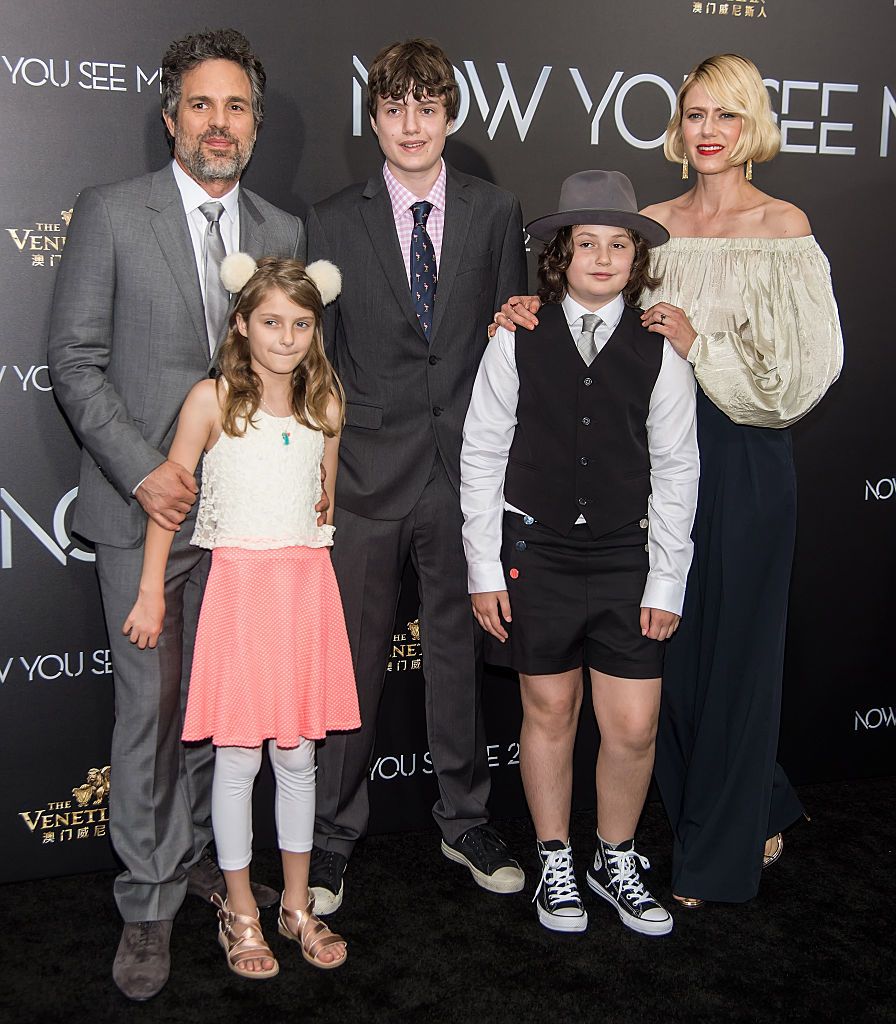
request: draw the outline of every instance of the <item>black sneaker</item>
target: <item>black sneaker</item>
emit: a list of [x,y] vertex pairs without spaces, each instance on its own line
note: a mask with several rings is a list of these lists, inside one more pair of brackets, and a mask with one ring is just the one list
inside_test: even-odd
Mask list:
[[479,825],[469,829],[452,844],[442,839],[441,850],[448,859],[466,865],[477,884],[486,890],[497,893],[513,893],[522,891],[526,878],[518,863],[508,855],[506,844],[491,826]]
[[311,855],[309,874],[309,890],[314,899],[314,914],[325,916],[334,912],[341,906],[343,900],[344,886],[343,876],[347,866],[347,857],[333,850],[325,850],[314,845]]
[[657,903],[643,885],[638,872],[638,863],[645,869],[649,869],[649,861],[634,850],[634,838],[615,847],[599,838],[593,866],[587,873],[587,882],[591,889],[615,906],[622,922],[627,927],[642,934],[663,935],[672,931],[673,921],[669,913]]
[[587,928],[588,918],[578,891],[573,869],[572,852],[568,845],[559,840],[552,840],[537,844],[542,863],[542,876],[533,900],[536,904],[537,916],[542,925],[551,930],[565,932],[582,932]]

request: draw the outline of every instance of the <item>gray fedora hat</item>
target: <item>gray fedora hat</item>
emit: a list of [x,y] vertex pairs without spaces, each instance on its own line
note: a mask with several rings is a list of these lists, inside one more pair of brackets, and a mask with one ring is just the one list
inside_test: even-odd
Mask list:
[[526,229],[533,237],[548,242],[560,228],[573,225],[590,224],[617,226],[637,231],[651,247],[663,244],[669,239],[669,232],[657,221],[639,214],[633,186],[626,175],[619,171],[587,170],[570,175],[561,186],[558,212],[538,218],[527,225]]

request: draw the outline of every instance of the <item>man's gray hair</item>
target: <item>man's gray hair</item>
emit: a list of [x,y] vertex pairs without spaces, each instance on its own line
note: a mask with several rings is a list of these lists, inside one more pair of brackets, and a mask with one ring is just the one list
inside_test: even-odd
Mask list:
[[239,65],[248,76],[251,88],[251,103],[256,128],[260,127],[264,114],[264,94],[266,75],[262,63],[251,49],[249,42],[243,34],[233,29],[219,29],[193,34],[171,43],[163,58],[161,80],[161,107],[163,113],[175,121],[182,91],[183,75],[205,61],[222,59],[231,61]]

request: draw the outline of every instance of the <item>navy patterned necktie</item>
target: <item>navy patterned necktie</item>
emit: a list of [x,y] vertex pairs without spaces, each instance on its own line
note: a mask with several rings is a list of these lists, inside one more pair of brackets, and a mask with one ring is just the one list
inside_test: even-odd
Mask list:
[[427,219],[434,205],[426,201],[419,201],[410,206],[414,217],[414,226],[411,238],[409,262],[411,297],[424,334],[428,342],[431,336],[434,302],[437,280],[435,251],[426,227]]

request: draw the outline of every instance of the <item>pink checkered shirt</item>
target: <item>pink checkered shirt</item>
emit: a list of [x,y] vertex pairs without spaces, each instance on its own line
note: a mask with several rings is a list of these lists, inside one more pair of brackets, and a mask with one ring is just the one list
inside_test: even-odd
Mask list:
[[[404,255],[404,266],[410,289],[410,269],[409,265],[410,245],[414,222],[411,206],[420,200],[396,179],[384,162],[383,174],[391,202],[400,249]],[[442,160],[440,173],[428,195],[424,198],[433,205],[426,224],[426,228],[432,242],[436,258],[436,267],[440,266],[442,241],[445,221],[446,181],[446,166]]]

